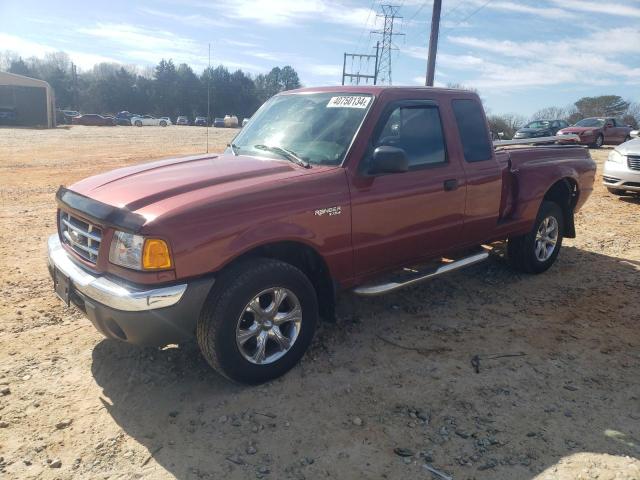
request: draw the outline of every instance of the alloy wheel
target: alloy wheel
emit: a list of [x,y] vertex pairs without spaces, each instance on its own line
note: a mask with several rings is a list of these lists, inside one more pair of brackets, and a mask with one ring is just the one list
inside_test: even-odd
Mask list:
[[559,227],[557,219],[552,216],[547,216],[540,224],[536,233],[535,250],[536,258],[541,262],[547,261],[554,253],[558,241]]
[[240,352],[245,359],[253,364],[262,365],[270,364],[280,359],[292,348],[300,333],[302,321],[302,308],[299,300],[293,292],[283,287],[273,287],[257,294],[245,307],[238,320],[236,330],[236,343]]

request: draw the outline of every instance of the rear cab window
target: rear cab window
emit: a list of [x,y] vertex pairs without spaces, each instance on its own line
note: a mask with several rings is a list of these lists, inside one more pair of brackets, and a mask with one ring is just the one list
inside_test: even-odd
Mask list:
[[480,103],[472,99],[454,99],[451,103],[464,153],[465,162],[479,162],[489,160],[493,158],[493,146],[490,141],[488,134],[488,129]]

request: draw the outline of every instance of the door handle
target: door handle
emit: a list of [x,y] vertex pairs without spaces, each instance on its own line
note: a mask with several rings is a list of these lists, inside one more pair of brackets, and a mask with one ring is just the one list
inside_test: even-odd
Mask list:
[[449,179],[444,181],[444,190],[447,191],[452,191],[457,189],[458,187],[458,181],[455,179]]

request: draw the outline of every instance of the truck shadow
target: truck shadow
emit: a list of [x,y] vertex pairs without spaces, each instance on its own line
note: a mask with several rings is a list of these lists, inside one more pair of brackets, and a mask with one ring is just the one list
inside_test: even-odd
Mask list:
[[[323,324],[311,349],[299,366],[282,378],[259,387],[236,386],[209,369],[194,345],[160,350],[143,350],[105,339],[93,349],[92,374],[105,395],[101,402],[117,424],[148,451],[132,465],[131,474],[158,476],[170,474],[178,478],[381,478],[425,478],[424,461],[458,478],[531,479],[544,470],[551,471],[560,459],[584,452],[640,457],[640,400],[637,388],[640,306],[640,263],[565,246],[556,266],[542,276],[516,274],[499,259],[384,297],[364,299],[345,293],[340,299],[337,324]],[[400,446],[415,454],[408,464],[393,451]],[[470,361],[477,356],[477,369]]]

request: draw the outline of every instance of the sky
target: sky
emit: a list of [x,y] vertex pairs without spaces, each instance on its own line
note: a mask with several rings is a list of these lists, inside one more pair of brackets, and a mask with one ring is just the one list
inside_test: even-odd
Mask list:
[[[267,72],[274,66],[291,65],[297,70],[304,86],[333,85],[341,83],[343,53],[372,53],[378,36],[369,31],[382,29],[381,0],[178,0],[100,1],[0,0],[0,51],[12,50],[26,57],[65,50],[82,71],[99,62],[115,62],[143,67],[156,64],[162,58],[188,63],[198,72],[207,66],[209,42],[212,47],[212,62],[253,74]],[[443,0],[441,29],[436,69],[436,85],[461,84],[478,89],[490,112],[529,115],[542,107],[567,105],[584,96],[614,94],[640,102],[640,0]],[[396,1],[399,11],[393,30],[403,34],[393,39],[397,50],[392,51],[393,85],[424,85],[432,1]]]

